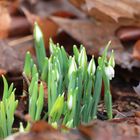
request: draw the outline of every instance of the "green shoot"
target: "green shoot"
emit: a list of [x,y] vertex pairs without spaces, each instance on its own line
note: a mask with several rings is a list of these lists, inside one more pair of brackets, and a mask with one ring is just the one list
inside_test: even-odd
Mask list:
[[8,85],[7,81],[4,76],[2,76],[4,84],[4,88],[2,101],[0,101],[0,138],[4,138],[12,133],[12,127],[14,120],[14,113],[16,109],[18,102],[19,101],[15,100],[15,88],[14,90],[13,85],[12,83],[8,89]]
[[34,75],[34,76],[31,81],[31,83],[29,87],[29,113],[31,117],[31,119],[36,121],[41,119],[41,113],[43,108],[44,102],[44,91],[42,81],[39,86],[38,81],[38,74]]

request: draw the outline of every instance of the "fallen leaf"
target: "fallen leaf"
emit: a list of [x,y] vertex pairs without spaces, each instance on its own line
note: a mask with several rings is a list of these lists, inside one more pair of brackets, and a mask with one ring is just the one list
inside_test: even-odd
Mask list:
[[135,91],[139,96],[140,94],[140,82],[139,85],[137,87],[133,87]]
[[[83,1],[85,2],[79,3],[78,2],[78,0],[70,0],[71,2],[77,6],[78,3],[79,4],[79,7],[92,16],[98,20],[106,22],[106,21],[113,22],[114,19],[115,23],[124,18],[127,19],[131,19],[129,20],[135,19],[137,20],[140,15],[139,11],[140,5],[140,1],[134,0],[133,1],[129,0],[119,0],[115,1],[109,0],[103,1],[105,0],[87,0]],[[84,3],[84,7],[83,5]]]
[[21,16],[11,16],[9,10],[7,9],[9,8],[2,5],[0,5],[0,39],[4,39],[4,38],[21,36],[28,35],[32,32],[30,32],[30,27],[29,23],[25,17]]
[[[41,1],[39,0],[34,6],[33,10],[35,14],[41,16],[39,17],[44,17],[52,15],[52,14],[61,12],[61,11],[69,13],[76,16],[76,17],[80,18],[84,18],[86,16],[85,13],[84,13],[80,11],[76,8],[70,3],[68,2],[70,1],[64,0],[57,0],[45,1]],[[28,5],[27,4],[25,5],[28,10]]]
[[0,69],[0,76],[5,75],[6,74],[6,70],[2,69]]
[[75,18],[77,17],[73,14],[69,12],[63,11],[58,11],[51,14],[54,16],[66,18]]
[[[100,1],[96,0],[92,1],[94,0],[85,0],[86,2],[87,7],[89,12],[92,11],[90,12],[94,15],[94,8],[99,10],[104,16],[105,18],[105,15],[110,17],[116,21],[118,21],[118,19],[122,17],[127,18],[131,18],[131,19],[133,18],[135,13],[136,13],[136,9],[126,3],[125,3],[121,0],[116,1],[108,0],[107,1],[101,0]],[[90,10],[92,10],[93,8],[93,11]]]
[[23,42],[11,47],[8,43],[11,41],[9,40],[0,40],[0,49],[1,47],[0,52],[0,69],[4,69],[6,72],[11,73],[14,75],[14,74],[21,73],[23,69],[23,65],[25,56],[27,50],[31,48],[32,45],[30,44],[33,42]]
[[83,126],[85,125],[80,125],[78,128],[81,134],[85,137],[89,139],[95,137],[95,135],[92,129],[93,126],[91,125]]
[[92,55],[95,54],[93,53],[98,54],[100,50],[100,48],[104,48],[107,43],[108,43],[111,39],[112,43],[111,49],[122,49],[122,46],[119,40],[114,36],[114,32],[117,27],[117,25],[115,24],[107,24],[99,23],[92,22],[88,20],[82,20],[78,19],[76,20],[66,19],[55,17],[51,17],[52,20],[58,24],[61,29],[62,29],[77,40],[81,43],[85,45],[87,49],[88,54]]
[[58,131],[45,121],[38,121],[34,123],[31,128],[31,132],[39,133],[42,132],[46,132],[49,133],[47,132],[53,133],[51,132],[56,132]]
[[140,62],[139,61],[134,59],[131,53],[132,52],[128,52],[130,51],[126,48],[126,49],[119,50],[115,51],[115,58],[116,62],[115,60],[116,64],[118,64],[120,66],[122,67],[120,68],[127,69],[130,71],[132,71],[132,68],[137,67],[135,68],[139,68],[140,66]]
[[69,0],[70,2],[78,8],[80,9],[82,7],[83,8],[87,7],[85,5],[85,0]]
[[19,37],[29,35],[31,34],[31,27],[28,21],[25,17],[21,16],[19,16],[15,17],[17,16],[13,17],[15,16],[11,17],[10,29],[9,29],[8,33],[8,37]]
[[6,8],[7,9],[8,9],[9,14],[12,15],[16,15],[18,12],[19,8],[20,4],[19,6],[20,2],[19,0],[1,0],[0,3],[1,6]]
[[138,40],[134,46],[133,49],[133,58],[134,58],[140,61],[140,40]]
[[140,27],[132,26],[125,26],[127,27],[123,26],[125,27],[120,27],[116,32],[116,34],[121,41],[131,41],[136,40],[140,38]]
[[7,9],[1,5],[0,6],[0,39],[6,38],[8,35],[8,33],[10,29],[11,18],[9,14]]
[[[140,111],[136,111],[135,114],[135,116],[140,118]],[[139,91],[139,93],[140,93],[140,92]]]
[[[132,140],[139,140],[140,138],[140,118],[138,117],[126,117],[128,118],[118,119],[114,119],[110,121],[101,121],[97,120],[92,122],[89,124],[85,125],[81,125],[77,128],[65,133],[62,130],[61,134],[58,130],[55,130],[49,125],[45,122],[39,122],[35,123],[36,127],[35,131],[33,131],[26,133],[21,133],[16,136],[13,137],[13,140],[19,140],[17,139],[24,140],[37,140],[35,139],[44,140],[55,140],[53,139],[62,140],[107,140],[125,140],[123,139]],[[11,140],[10,137],[5,140]],[[42,130],[43,131],[38,131],[38,129]],[[42,129],[44,127],[45,125],[45,129]]]
[[16,15],[18,12],[20,5],[20,1],[18,0],[9,0],[8,5],[8,7],[7,7],[10,14],[11,15]]

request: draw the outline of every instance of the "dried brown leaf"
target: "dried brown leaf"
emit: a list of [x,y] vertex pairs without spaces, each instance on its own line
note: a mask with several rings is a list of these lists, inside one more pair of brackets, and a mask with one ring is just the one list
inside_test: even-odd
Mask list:
[[11,18],[9,14],[7,9],[1,5],[0,6],[0,39],[6,38],[8,35],[10,28]]
[[136,117],[140,118],[140,111],[136,111],[135,114]]
[[2,69],[0,69],[0,76],[3,75],[7,74],[6,73],[6,70]]
[[140,5],[140,1],[134,0],[133,1],[129,0],[119,0],[115,1],[109,0],[103,1],[105,0],[85,0],[84,2],[80,3],[78,3],[78,0],[70,0],[75,6],[80,7],[80,9],[84,10],[84,11],[98,20],[107,22],[105,21],[113,22],[113,20],[118,22],[120,20],[124,18],[124,19],[128,19],[133,20],[131,19],[139,20],[140,15],[139,11]]
[[138,40],[134,46],[133,49],[133,57],[138,60],[140,61],[140,40]]
[[0,49],[1,47],[0,52],[0,69],[4,69],[5,71],[14,74],[12,75],[19,73],[21,73],[23,68],[24,59],[25,57],[26,51],[32,47],[31,43],[33,42],[26,42],[26,40],[24,44],[24,42],[18,44],[14,46],[10,46],[9,43],[10,45],[11,40],[0,40]]
[[58,131],[45,121],[38,121],[34,123],[31,128],[31,132],[39,133],[44,132],[48,132],[46,133],[50,132],[50,133],[54,132],[54,133]]
[[[58,12],[58,13],[62,11],[65,12],[71,13],[71,14],[81,18],[85,17],[85,13],[84,13],[80,11],[76,8],[70,3],[68,2],[70,1],[65,0],[61,0],[41,1],[39,0],[36,5],[35,5],[33,10],[37,15],[45,17],[53,14]],[[81,3],[81,1],[84,1],[82,0],[77,1]]]
[[[127,117],[129,118],[117,119],[110,121],[94,121],[87,125],[82,125],[77,128],[79,129],[76,129],[72,130],[67,133],[59,132],[60,131],[55,130],[45,122],[38,122],[38,125],[36,124],[37,125],[35,131],[32,131],[28,133],[22,134],[17,135],[14,139],[15,140],[19,140],[17,139],[24,140],[37,140],[35,139],[44,140],[55,140],[53,139],[62,140],[104,140],[125,140],[123,139],[132,140],[139,140],[140,138],[140,118],[138,117]],[[42,131],[38,131],[39,127]],[[46,129],[42,129],[41,126],[44,128]],[[11,139],[6,139],[9,140]],[[37,132],[36,130],[37,128]]]
[[87,49],[88,54],[98,54],[100,50],[100,48],[104,48],[107,43],[111,40],[112,42],[112,47],[110,48],[117,49],[122,49],[122,46],[119,40],[114,36],[114,32],[117,27],[117,25],[115,24],[107,24],[99,23],[92,22],[88,20],[76,20],[66,19],[55,17],[50,18],[57,23],[61,29],[62,29],[77,40],[81,43],[85,45]]
[[105,1],[103,0],[97,1],[99,0],[85,0],[86,2],[87,7],[89,12],[91,12],[91,14],[96,15],[93,13],[95,12],[91,10],[97,9],[101,12],[100,13],[104,14],[104,19],[106,16],[110,17],[116,21],[118,21],[118,19],[122,17],[125,18],[131,18],[131,19],[133,18],[135,13],[136,13],[136,9],[132,7],[132,6],[121,0],[114,1],[110,0]]
[[[11,16],[10,12],[9,11],[8,7],[6,7],[2,5],[0,5],[0,39],[8,38],[9,37],[13,37],[29,35],[30,33],[30,27],[29,23],[25,17],[21,16]],[[11,6],[8,6],[12,8],[12,4]]]
[[129,41],[136,40],[140,38],[140,27],[132,26],[125,26],[127,27],[124,26],[123,28],[123,26],[119,28],[116,32],[116,33],[118,37],[121,41]]

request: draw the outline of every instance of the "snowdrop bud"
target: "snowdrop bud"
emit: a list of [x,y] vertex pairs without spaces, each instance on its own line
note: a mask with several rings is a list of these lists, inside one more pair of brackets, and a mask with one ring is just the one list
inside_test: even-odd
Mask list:
[[78,61],[80,66],[86,68],[87,64],[87,57],[85,48],[83,47],[79,55],[79,57]]
[[72,95],[71,94],[68,100],[68,108],[71,110],[72,109],[73,99]]
[[35,21],[34,28],[34,35],[37,42],[38,40],[38,42],[43,38],[43,34],[42,34],[41,30],[36,22]]
[[53,41],[50,37],[49,42],[49,49],[51,54],[53,54],[56,50],[56,43],[55,45]]
[[114,68],[115,66],[114,53],[113,49],[110,57],[109,62],[108,64]]
[[36,22],[34,25],[34,34],[35,48],[37,58],[37,62],[39,69],[40,74],[42,72],[44,59],[46,56],[45,46],[44,41],[43,35],[39,26]]
[[73,72],[77,70],[77,67],[74,56],[72,59],[71,57],[71,60],[68,73],[68,77],[70,78],[70,77]]
[[109,65],[108,67],[105,67],[105,72],[109,80],[112,80],[113,76],[114,78],[115,72],[112,66]]
[[88,73],[94,75],[96,70],[96,66],[95,63],[94,58],[92,58],[89,63],[88,68]]

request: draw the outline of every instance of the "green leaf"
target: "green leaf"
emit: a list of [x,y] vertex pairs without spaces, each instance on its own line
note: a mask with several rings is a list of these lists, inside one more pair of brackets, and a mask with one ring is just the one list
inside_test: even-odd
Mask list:
[[109,90],[107,91],[105,91],[104,102],[105,102],[105,106],[107,110],[107,113],[108,119],[112,119],[113,115],[112,117],[112,96]]
[[4,85],[3,98],[2,99],[3,101],[8,98],[8,85],[7,81],[3,75],[2,76]]
[[63,46],[61,46],[61,51],[63,59],[63,66],[64,70],[63,71],[64,75],[65,75],[68,69],[68,57],[66,52]]
[[31,72],[32,62],[31,58],[32,60],[29,50],[26,54],[25,59],[24,67],[23,71],[28,78],[31,78]]
[[7,125],[6,120],[6,113],[5,109],[4,104],[3,102],[0,102],[0,114],[3,114],[1,115],[0,116],[0,120],[3,131],[4,135],[5,138],[8,134],[7,131],[7,127],[6,123]]
[[38,94],[38,84],[37,80],[34,84],[33,88],[33,92],[30,98],[29,105],[29,113],[32,119],[35,120],[36,111],[37,107],[36,105]]
[[107,52],[109,47],[111,43],[111,41],[109,41],[104,50],[102,54],[102,59],[106,64],[107,60]]
[[46,81],[48,84],[48,60],[47,56],[44,60],[43,69],[41,75],[41,80]]
[[14,88],[13,90],[14,84],[12,82],[11,84],[8,91],[8,98],[14,89],[15,90]]
[[38,73],[37,68],[35,63],[32,68],[32,76],[33,78],[35,74],[36,75]]
[[[6,109],[7,119],[7,127],[8,135],[10,135],[12,131],[12,127],[14,120],[14,113],[18,103],[17,99],[15,102],[15,95],[13,91],[12,93],[7,101]],[[8,103],[9,101],[9,105]]]
[[94,88],[93,99],[94,97],[93,111],[92,115],[95,120],[96,117],[98,104],[100,99],[101,90],[102,84],[102,71],[100,67],[98,66],[97,68],[95,80]]
[[39,96],[36,103],[37,109],[36,113],[35,120],[40,120],[40,116],[43,108],[44,102],[44,88],[42,82],[40,84],[39,92]]
[[49,115],[50,119],[51,117],[51,122],[55,122],[58,121],[58,120],[61,116],[63,110],[64,100],[64,94],[60,95],[59,95],[56,100],[53,106],[52,107],[51,111]]
[[36,73],[32,79],[29,87],[29,95],[32,96],[35,82],[38,82],[38,73]]
[[107,114],[109,119],[112,119],[112,97],[110,91],[110,81],[108,77],[107,76],[103,70],[103,74],[104,88],[105,93],[104,98],[105,106],[107,110]]
[[76,45],[74,45],[73,48],[73,50],[76,62],[78,64],[79,55],[79,51]]

